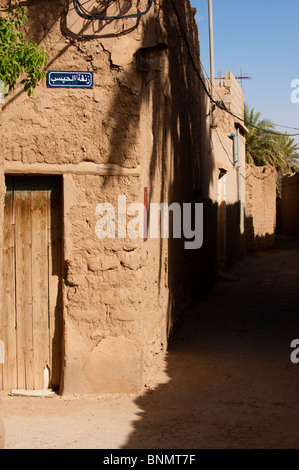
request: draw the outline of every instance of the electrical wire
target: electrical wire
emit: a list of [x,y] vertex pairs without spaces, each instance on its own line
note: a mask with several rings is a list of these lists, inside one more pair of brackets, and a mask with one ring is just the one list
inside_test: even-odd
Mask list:
[[[218,92],[217,87],[216,89],[214,85],[213,87],[211,80],[208,76],[208,74],[202,62],[200,61],[202,68],[205,74],[206,78],[210,83],[210,85],[213,89],[215,93],[220,98],[220,102],[221,102],[224,104]],[[299,128],[295,127],[292,127],[279,124],[273,122],[273,126],[278,127],[280,127],[288,129],[297,130],[299,131]],[[236,116],[237,118],[242,120],[242,117],[240,116]],[[246,124],[249,126],[251,126],[250,122]],[[259,127],[256,127],[259,129],[263,131],[263,129]],[[259,120],[258,123],[262,122],[262,120]],[[271,132],[273,132],[272,130]],[[296,133],[295,135],[297,135]]]
[[[224,104],[218,92],[217,87],[216,89],[214,85],[213,87],[211,80],[208,76],[208,74],[202,62],[200,60],[201,65],[207,80],[209,81],[210,85],[213,89],[216,95],[220,98],[220,102]],[[286,128],[287,129],[298,130],[299,132],[299,128],[287,126],[279,124],[273,122],[273,126],[278,127]],[[237,117],[242,120],[242,117],[240,116],[235,115],[235,117]],[[252,126],[252,124],[248,123],[247,123],[244,121],[248,126]],[[259,130],[263,131],[263,129],[259,127],[256,128],[261,129]],[[259,120],[258,123],[262,122],[262,120]],[[271,133],[273,132],[275,131],[271,131]]]
[[[272,131],[268,129],[264,129],[256,125],[254,125],[248,122],[246,122],[246,120],[235,114],[230,111],[225,107],[225,109],[223,109],[234,117],[243,122],[246,126],[254,128],[264,133],[265,133],[278,136],[286,136],[292,137],[299,136],[299,133],[292,134],[286,133],[281,133],[276,131]],[[293,128],[286,126],[275,124],[277,126],[286,128],[291,129],[296,129],[298,128]]]
[[[202,62],[200,60],[201,66],[205,75],[206,80],[208,80],[210,84],[210,85],[213,89],[215,94],[220,98],[219,102],[224,104],[218,92],[217,87],[216,89],[214,85],[213,87],[211,80],[208,76],[208,74]],[[297,130],[299,131],[299,128],[287,126],[275,123],[273,123],[273,126],[278,127],[280,127],[288,129]],[[233,115],[238,118],[242,120],[242,117],[237,115]],[[248,126],[253,126],[253,125],[244,121]],[[263,131],[263,129],[259,127],[256,127],[260,130]],[[258,123],[262,122],[262,120],[259,120]],[[271,133],[275,131],[270,131]]]
[[[195,63],[191,50],[188,38],[183,25],[178,11],[174,1],[172,0],[172,4],[178,20],[178,23],[182,32],[185,44],[186,44],[188,55],[194,70],[196,73],[203,87],[205,92],[210,100],[215,106],[229,114],[242,122],[247,126],[260,130],[262,132],[273,135],[294,137],[299,135],[299,133],[294,134],[282,133],[277,132],[266,129],[262,129],[262,128],[245,121],[245,119],[228,110],[223,101],[217,101],[213,98],[211,94],[207,88],[202,76]],[[277,126],[286,128],[291,129],[299,130],[298,128],[292,128],[287,126],[277,125]]]
[[100,14],[95,14],[89,11],[81,4],[80,0],[73,0],[73,2],[74,8],[77,14],[83,18],[89,20],[116,20],[121,19],[138,18],[142,16],[147,14],[150,10],[152,6],[154,0],[148,0],[146,9],[144,11],[131,14],[127,14],[114,16],[107,16]]

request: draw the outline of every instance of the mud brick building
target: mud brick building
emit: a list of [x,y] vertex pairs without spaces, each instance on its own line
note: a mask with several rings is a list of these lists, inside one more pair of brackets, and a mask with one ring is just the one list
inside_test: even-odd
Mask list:
[[[194,202],[194,192],[199,188],[199,163],[201,150],[195,135],[200,136],[203,104],[198,78],[190,62],[186,58],[178,20],[180,16],[195,57],[199,58],[199,41],[193,12],[188,2],[154,1],[148,13],[141,17],[104,21],[84,19],[76,12],[72,1],[55,1],[18,2],[27,8],[29,21],[25,32],[46,49],[49,59],[48,71],[93,72],[93,88],[50,87],[41,82],[30,99],[19,87],[6,98],[1,117],[2,157],[6,190],[4,215],[2,301],[0,337],[5,346],[5,363],[1,365],[0,386],[4,390],[42,388],[44,367],[49,369],[51,387],[63,393],[136,392],[144,383],[151,368],[165,352],[175,313],[179,315],[192,288],[193,273],[183,239],[118,238],[99,239],[95,230],[99,217],[95,210],[100,203],[111,203],[118,210],[118,196],[125,196],[127,203]],[[146,10],[149,2],[123,1],[111,3],[105,14],[112,16]],[[97,2],[91,1],[85,8],[102,11]]]
[[[20,85],[6,97],[1,114],[1,217],[2,293],[0,339],[4,348],[4,363],[0,365],[0,389],[39,389],[44,386],[45,370],[49,375],[49,387],[62,393],[136,393],[148,381],[154,368],[165,355],[170,332],[185,314],[193,295],[204,295],[215,280],[218,268],[227,269],[243,254],[245,188],[239,184],[245,169],[245,128],[239,120],[217,109],[217,129],[210,129],[211,108],[201,68],[198,31],[189,0],[177,0],[84,2],[85,9],[92,13],[92,17],[80,14],[78,2],[70,0],[36,0],[18,2],[28,10],[29,21],[24,32],[44,47],[49,57],[47,81],[38,85],[32,97],[28,97]],[[142,204],[146,209],[139,219],[139,225],[148,224],[150,203],[203,204],[203,247],[196,250],[185,250],[184,237],[154,238],[147,236],[129,237],[118,224],[126,214],[126,225],[133,221],[134,213],[125,211],[132,204]],[[229,109],[243,116],[243,93],[237,81],[228,71],[216,88]],[[115,209],[112,231],[104,238],[99,237],[99,221],[104,203]],[[119,196],[126,205],[120,209]],[[146,13],[132,17],[137,11]],[[93,15],[109,17],[101,20]],[[9,3],[2,0],[1,8]]]

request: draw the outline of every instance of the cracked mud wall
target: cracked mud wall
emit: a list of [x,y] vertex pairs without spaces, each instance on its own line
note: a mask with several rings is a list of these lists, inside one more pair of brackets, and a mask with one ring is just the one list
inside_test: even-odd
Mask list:
[[132,240],[100,239],[95,234],[95,228],[98,218],[95,214],[95,208],[99,203],[108,201],[116,207],[118,194],[125,194],[129,203],[139,199],[140,189],[136,178],[131,180],[127,177],[79,176],[68,175],[64,180],[65,201],[70,197],[66,192],[72,192],[75,200],[73,206],[65,210],[65,335],[65,360],[64,375],[65,391],[96,392],[128,392],[138,389],[141,379],[142,325],[141,298],[142,290],[142,264],[140,242]]
[[[28,10],[29,21],[25,31],[39,44],[44,46],[49,56],[49,70],[89,70],[94,72],[94,88],[89,90],[49,89],[41,82],[30,99],[19,86],[6,100],[3,112],[3,125],[5,170],[7,174],[61,174],[63,183],[63,368],[60,393],[74,393],[137,392],[150,377],[150,371],[165,355],[171,327],[183,313],[194,286],[197,253],[183,248],[183,240],[97,238],[95,228],[99,217],[95,212],[98,204],[110,202],[116,209],[117,220],[118,195],[125,195],[128,203],[143,203],[146,187],[149,202],[195,202],[200,189],[199,176],[200,170],[202,123],[206,115],[198,78],[186,53],[178,18],[179,13],[199,67],[199,48],[197,28],[189,1],[155,1],[150,13],[141,20],[104,23],[79,20],[72,8],[72,2],[37,0],[31,3],[21,2]],[[137,7],[134,0],[130,7]]]

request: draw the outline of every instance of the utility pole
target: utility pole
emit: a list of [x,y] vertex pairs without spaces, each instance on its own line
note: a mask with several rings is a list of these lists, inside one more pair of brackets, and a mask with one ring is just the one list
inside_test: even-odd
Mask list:
[[[211,90],[211,94],[213,101],[215,98],[215,87],[214,89],[215,82],[214,61],[214,46],[213,25],[213,13],[212,0],[208,0],[209,12],[209,32],[210,54],[210,76]],[[215,104],[212,102],[211,106],[212,112],[211,126],[216,128],[215,117]]]

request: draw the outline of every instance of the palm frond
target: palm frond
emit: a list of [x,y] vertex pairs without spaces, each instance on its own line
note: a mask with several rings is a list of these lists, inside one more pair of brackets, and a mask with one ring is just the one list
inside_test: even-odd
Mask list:
[[261,113],[249,108],[246,102],[244,108],[244,120],[249,132],[246,138],[246,159],[247,163],[252,163],[258,166],[270,165],[275,167],[277,171],[281,173],[299,170],[299,145],[287,133],[283,134],[274,134],[268,131],[275,131],[275,125],[270,119],[261,119]]

